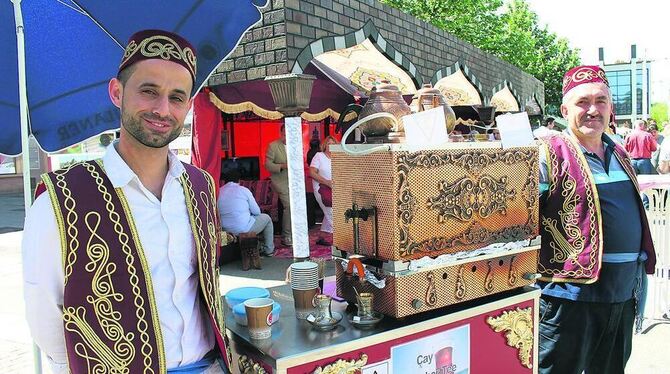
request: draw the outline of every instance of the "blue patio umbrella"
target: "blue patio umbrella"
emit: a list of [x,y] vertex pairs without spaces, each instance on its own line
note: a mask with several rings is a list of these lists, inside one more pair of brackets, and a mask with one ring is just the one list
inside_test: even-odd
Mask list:
[[[244,32],[261,19],[260,7],[266,6],[267,0],[17,0],[0,0],[0,107],[0,153],[13,156],[22,153],[21,120],[21,106],[26,107],[30,132],[45,151],[53,152],[119,126],[119,113],[109,100],[107,86],[109,79],[115,75],[127,40],[135,31],[152,28],[173,31],[183,36],[198,49],[198,70],[196,87],[200,87],[215,68],[236,46]],[[23,86],[19,79],[19,51],[17,47],[16,16],[14,2],[19,4],[22,15],[25,40],[25,87],[28,99],[22,104],[18,88]]]
[[[198,70],[195,87],[200,87],[215,68],[236,46],[244,33],[261,19],[260,8],[266,5],[268,0],[0,0],[0,154],[15,156],[23,153],[24,166],[29,164],[27,148],[28,134],[32,134],[43,149],[50,152],[59,150],[108,130],[119,127],[119,112],[111,104],[107,92],[107,82],[116,74],[126,41],[134,32],[144,29],[161,29],[178,33],[190,41],[198,51]],[[30,205],[29,167],[24,167],[24,193],[26,211]],[[35,350],[36,372],[40,372],[39,351]]]

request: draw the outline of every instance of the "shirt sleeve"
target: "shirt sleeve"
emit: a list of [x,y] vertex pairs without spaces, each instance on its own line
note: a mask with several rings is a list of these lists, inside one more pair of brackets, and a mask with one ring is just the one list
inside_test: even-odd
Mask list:
[[653,136],[654,135],[649,134],[648,139],[649,148],[650,152],[655,152],[658,147],[656,140]]
[[275,174],[280,172],[281,168],[279,164],[275,162],[275,144],[271,143],[268,147],[266,151],[266,155],[265,166],[270,173]]
[[322,162],[321,158],[323,154],[321,152],[317,152],[319,153],[316,153],[311,162],[310,167],[313,167],[317,169],[318,171],[320,168],[321,162]]
[[54,373],[68,373],[63,324],[63,304],[64,278],[59,234],[51,202],[48,193],[43,193],[36,200],[26,216],[24,227],[22,246],[23,282],[26,317],[33,340],[45,354]]
[[662,161],[670,161],[670,141],[668,141],[664,140],[661,145],[660,147],[659,160]]
[[256,216],[261,214],[261,212],[260,208],[255,199],[253,195],[249,189],[245,187],[241,187],[245,189],[245,193],[247,196],[250,211],[251,215]]

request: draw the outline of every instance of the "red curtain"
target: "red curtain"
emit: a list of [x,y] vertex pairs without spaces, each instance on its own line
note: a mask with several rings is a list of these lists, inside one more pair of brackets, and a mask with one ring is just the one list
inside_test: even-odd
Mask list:
[[218,192],[220,175],[221,161],[220,155],[222,119],[220,110],[211,103],[209,99],[209,91],[206,89],[196,95],[194,102],[192,130],[192,164],[205,170],[212,176],[215,182],[217,194]]

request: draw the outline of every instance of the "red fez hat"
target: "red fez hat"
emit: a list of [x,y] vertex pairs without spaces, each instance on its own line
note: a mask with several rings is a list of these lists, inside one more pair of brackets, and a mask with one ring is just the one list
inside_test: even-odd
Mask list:
[[576,86],[587,83],[603,83],[609,87],[609,83],[604,71],[600,66],[594,65],[587,65],[583,66],[579,66],[571,69],[564,75],[562,89],[563,95]]
[[129,40],[118,71],[120,72],[127,67],[137,62],[149,59],[161,59],[167,61],[171,61],[183,66],[188,70],[194,82],[196,75],[196,50],[186,39],[174,33],[161,30],[142,30],[132,35]]

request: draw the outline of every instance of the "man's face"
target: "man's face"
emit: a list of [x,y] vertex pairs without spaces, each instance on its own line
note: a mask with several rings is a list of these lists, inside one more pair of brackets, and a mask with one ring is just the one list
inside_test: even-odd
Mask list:
[[280,138],[282,143],[286,144],[286,137],[285,128],[283,127],[281,127],[280,132]]
[[[115,105],[121,109],[121,142],[126,138],[132,142],[137,142],[147,147],[154,148],[163,148],[180,135],[186,115],[191,105],[190,94],[192,86],[191,76],[186,68],[173,62],[154,59],[139,62],[134,65],[134,71],[125,84],[121,84],[118,80],[114,79],[110,83],[110,95]],[[124,136],[124,132],[131,137]]]
[[604,130],[607,123],[609,122],[612,105],[608,87],[602,83],[587,83],[578,86],[570,90],[566,95],[561,106],[562,115],[566,119],[571,130],[578,138],[600,138]]
[[555,124],[554,121],[550,121],[552,122],[548,122],[546,127],[549,129],[554,129]]

